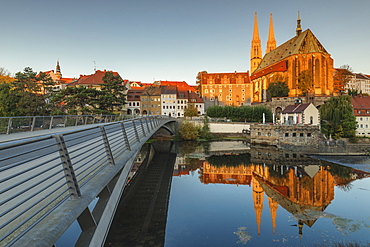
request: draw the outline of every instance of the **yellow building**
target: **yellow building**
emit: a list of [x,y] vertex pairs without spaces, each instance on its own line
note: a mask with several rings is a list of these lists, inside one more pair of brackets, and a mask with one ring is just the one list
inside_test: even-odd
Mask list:
[[250,104],[252,99],[252,85],[249,78],[249,72],[236,72],[232,73],[203,73],[201,76],[201,95],[205,102],[206,106],[221,105],[229,105],[240,106]]
[[[267,102],[267,91],[269,84],[278,80],[284,80],[287,84],[290,90],[288,97],[296,97],[301,95],[318,96],[328,96],[332,94],[333,90],[333,60],[330,55],[315,36],[309,28],[302,32],[300,15],[298,15],[296,34],[297,35],[276,48],[274,46],[275,41],[273,27],[272,16],[270,16],[270,27],[266,53],[262,59],[262,50],[258,30],[257,16],[255,13],[253,37],[251,47],[251,81],[253,85],[253,102]],[[307,81],[306,89],[300,88],[300,83],[303,75],[306,75]]]

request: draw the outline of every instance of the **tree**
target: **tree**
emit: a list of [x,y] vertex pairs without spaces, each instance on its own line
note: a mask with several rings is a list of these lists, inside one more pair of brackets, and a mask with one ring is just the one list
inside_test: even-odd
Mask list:
[[30,67],[26,67],[23,72],[17,72],[15,76],[15,80],[11,83],[11,87],[10,96],[16,105],[16,107],[10,115],[21,116],[48,115],[50,110],[50,106],[47,102],[48,95],[46,94],[53,85],[53,81],[50,76],[44,73],[40,73],[39,75],[35,72]]
[[60,91],[55,93],[52,97],[52,101],[55,105],[55,111],[60,111],[65,112],[69,114],[89,114],[94,113],[96,108],[97,108],[97,104],[98,100],[97,99],[101,93],[94,88],[89,88],[83,87],[77,86],[79,87],[68,87]]
[[15,116],[17,115],[16,111],[17,107],[17,99],[14,94],[11,90],[11,84],[7,83],[0,83],[0,117],[4,117]]
[[307,96],[314,93],[313,77],[311,72],[309,70],[305,70],[301,72],[298,78],[298,88],[301,92],[303,96]]
[[14,81],[14,79],[15,78],[11,77],[11,73],[9,71],[2,67],[0,67],[0,84],[6,83],[10,83]]
[[351,102],[351,97],[347,95],[341,95],[337,97],[332,97],[323,105],[319,108],[320,112],[322,132],[327,136],[332,135],[336,139],[343,137],[354,137],[357,123],[355,117],[353,113],[353,108]]
[[269,85],[268,86],[267,92],[268,96],[267,96],[269,101],[271,101],[271,98],[274,97],[287,97],[289,93],[290,90],[287,84],[285,79],[281,76],[280,76],[276,75],[278,76],[273,77]]
[[196,86],[197,84],[196,90],[202,94],[201,89],[201,79],[203,74],[207,74],[209,72],[205,71],[200,71],[202,72],[198,72],[196,79]]
[[353,69],[347,64],[348,65],[342,65],[339,69],[335,69],[334,74],[333,80],[334,92],[340,94],[344,93],[345,89],[346,86],[353,76],[352,71],[353,73]]
[[189,104],[187,108],[184,111],[184,115],[185,117],[189,117],[191,118],[197,116],[198,116],[198,109],[193,105],[195,104]]
[[119,75],[114,75],[111,71],[107,71],[104,75],[102,79],[104,83],[101,86],[101,92],[98,97],[99,110],[103,113],[108,113],[112,114],[115,110],[117,111],[121,111],[126,103],[126,94],[123,93],[126,89],[123,83],[123,81]]
[[187,121],[183,121],[180,125],[179,130],[179,134],[181,139],[186,140],[197,140],[199,137],[199,129],[194,123]]

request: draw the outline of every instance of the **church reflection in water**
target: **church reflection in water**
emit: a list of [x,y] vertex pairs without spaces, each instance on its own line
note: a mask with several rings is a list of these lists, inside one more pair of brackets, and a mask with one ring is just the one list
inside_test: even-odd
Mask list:
[[[227,155],[206,157],[200,168],[200,179],[202,183],[209,184],[224,184],[247,185],[251,187],[257,226],[258,230],[258,235],[260,235],[262,213],[264,206],[268,205],[272,223],[272,229],[275,234],[276,226],[276,217],[278,206],[279,205],[287,211],[291,213],[297,220],[298,233],[302,236],[302,229],[304,225],[312,227],[321,214],[316,214],[311,212],[323,212],[334,198],[334,187],[339,186],[344,189],[348,188],[353,180],[369,177],[369,173],[329,162],[291,153],[277,153],[272,150],[268,151],[264,150],[252,150],[251,154]],[[264,203],[264,195],[267,195],[268,201]]]

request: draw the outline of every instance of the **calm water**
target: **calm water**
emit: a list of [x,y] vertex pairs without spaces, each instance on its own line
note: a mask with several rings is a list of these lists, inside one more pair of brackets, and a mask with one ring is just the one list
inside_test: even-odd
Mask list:
[[[370,163],[368,157],[326,157],[322,160],[306,157],[299,154],[278,152],[271,150],[250,149],[242,142],[208,144],[199,147],[195,143],[177,144],[168,149],[172,151],[161,150],[154,155],[152,162],[135,175],[142,174],[138,181],[150,181],[155,173],[163,179],[162,183],[141,185],[134,185],[136,178],[132,178],[132,186],[123,200],[105,246],[187,246],[331,246],[335,243],[348,243],[352,241],[362,244],[370,243]],[[158,171],[161,165],[173,170],[170,175]],[[333,163],[327,160],[333,160],[346,166]],[[222,152],[221,148],[230,149]]]

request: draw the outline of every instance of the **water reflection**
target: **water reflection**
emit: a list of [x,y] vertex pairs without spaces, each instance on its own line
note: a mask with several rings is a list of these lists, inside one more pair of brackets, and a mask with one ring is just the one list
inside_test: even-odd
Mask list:
[[[292,216],[288,228],[296,227],[294,235],[300,238],[314,226],[319,218],[329,219],[337,229],[344,234],[369,227],[366,223],[351,220],[325,211],[334,201],[336,187],[345,192],[351,191],[353,181],[368,177],[370,173],[364,171],[295,153],[283,152],[272,149],[257,149],[238,143],[203,143],[199,144],[188,142],[184,143],[162,142],[147,146],[138,157],[135,168],[130,177],[130,184],[124,193],[105,246],[196,246],[201,243],[205,246],[230,246],[244,244],[258,244],[258,246],[280,246],[277,240],[261,229],[272,227],[272,234],[278,234],[291,232],[280,222],[287,222],[282,213],[278,213],[279,207]],[[242,195],[246,195],[245,188],[250,187],[250,199],[252,206],[242,210],[253,213],[243,222],[255,222],[254,226],[235,225],[235,219],[244,217],[241,211],[233,212],[226,198],[230,198],[230,187],[243,189]],[[177,188],[172,190],[170,199],[171,175],[176,181]],[[232,232],[240,241],[225,236],[225,232]],[[270,223],[269,227],[264,220],[267,212]],[[313,240],[305,238],[306,244],[311,245]],[[228,190],[219,191],[223,185],[227,185]],[[236,203],[249,203],[237,198]],[[217,185],[215,193],[209,185]],[[222,212],[227,216],[218,221]],[[202,187],[193,183],[195,178]],[[207,232],[203,238],[201,231]],[[213,234],[218,231],[222,234]]]
[[[248,185],[251,187],[257,226],[258,236],[260,236],[261,230],[261,222],[263,209],[266,203],[269,208],[273,231],[275,234],[276,228],[276,213],[279,205],[291,214],[298,221],[291,226],[298,226],[298,234],[302,237],[304,224],[311,228],[319,217],[332,218],[336,217],[328,214],[319,213],[324,211],[334,198],[334,187],[337,186],[345,190],[350,190],[352,181],[366,177],[370,177],[370,173],[325,161],[314,159],[299,154],[277,152],[273,150],[251,150],[250,154],[213,156],[207,157],[200,167],[200,179],[203,184],[225,184]],[[264,202],[264,193],[268,198],[268,202]]]

